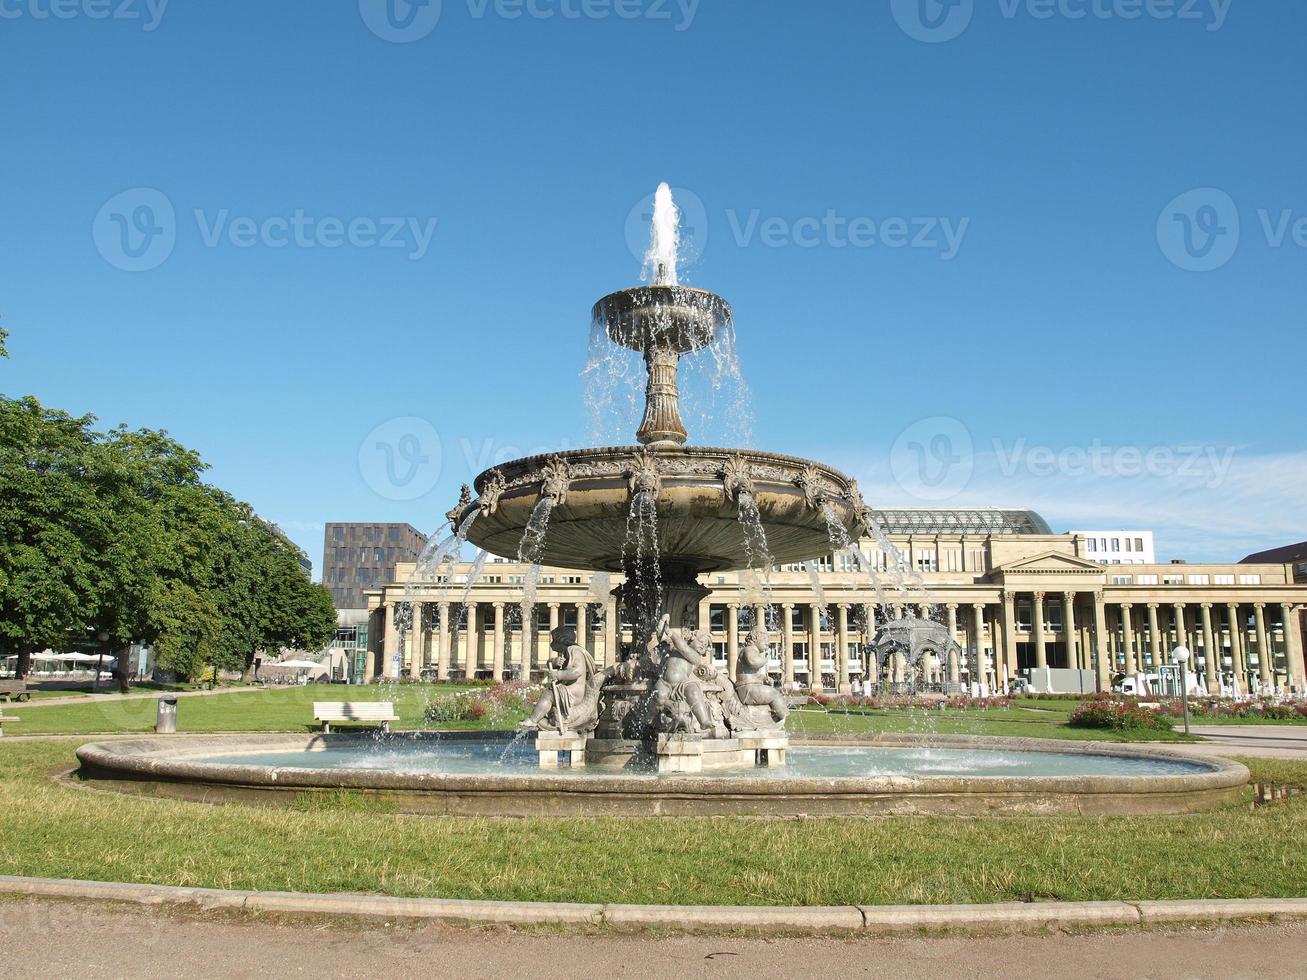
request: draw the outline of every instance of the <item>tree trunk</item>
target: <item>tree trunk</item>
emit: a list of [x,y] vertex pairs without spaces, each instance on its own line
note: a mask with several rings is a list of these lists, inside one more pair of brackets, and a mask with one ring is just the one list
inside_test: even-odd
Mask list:
[[119,648],[115,651],[117,664],[113,672],[113,677],[117,681],[120,693],[125,694],[130,692],[130,647],[124,648]]
[[32,648],[28,645],[20,645],[18,649],[18,655],[16,667],[16,678],[19,680],[25,680],[30,672],[32,661]]

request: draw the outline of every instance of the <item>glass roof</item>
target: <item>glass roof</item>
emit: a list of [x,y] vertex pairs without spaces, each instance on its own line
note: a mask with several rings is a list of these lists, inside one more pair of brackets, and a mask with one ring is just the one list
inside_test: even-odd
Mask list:
[[931,534],[1004,535],[1047,535],[1053,533],[1045,520],[1034,511],[991,508],[956,509],[909,508],[873,509],[873,515],[889,535]]

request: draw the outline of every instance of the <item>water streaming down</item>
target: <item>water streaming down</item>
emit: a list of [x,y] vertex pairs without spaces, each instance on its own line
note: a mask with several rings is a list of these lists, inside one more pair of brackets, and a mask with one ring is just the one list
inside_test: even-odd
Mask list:
[[535,603],[541,571],[541,560],[550,517],[556,500],[550,496],[542,496],[534,507],[518,546],[517,561],[530,566],[523,584],[523,594],[519,605],[524,623],[528,622]]
[[628,513],[625,539],[623,545],[623,560],[629,592],[627,597],[634,607],[636,643],[643,643],[653,630],[663,601],[663,597],[657,525],[657,493],[652,490],[641,490],[633,495]]
[[817,605],[824,608],[826,604],[826,597],[818,566],[816,560],[807,560],[803,564],[810,581],[815,601]]

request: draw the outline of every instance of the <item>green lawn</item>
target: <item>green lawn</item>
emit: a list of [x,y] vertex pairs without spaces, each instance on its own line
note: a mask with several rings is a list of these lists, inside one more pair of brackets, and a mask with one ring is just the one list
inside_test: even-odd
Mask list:
[[[522,819],[425,817],[394,814],[377,798],[349,791],[280,808],[231,803],[215,806],[87,791],[52,782],[51,771],[73,765],[73,745],[66,742],[6,742],[0,749],[0,873],[263,890],[353,891],[412,896],[631,903],[865,904],[1004,901],[1034,896],[1067,900],[1300,896],[1307,888],[1307,797],[1251,811],[1246,802],[1206,814],[1171,817],[841,818],[812,820]],[[1245,759],[1256,777],[1307,786],[1307,764]]]
[[[312,725],[313,701],[393,700],[402,720],[399,727],[422,727],[427,698],[448,695],[470,688],[462,686],[405,684],[385,687],[378,686],[315,685],[304,687],[249,688],[211,696],[178,698],[178,729],[185,732],[243,731],[303,731]],[[150,699],[95,700],[76,704],[43,706],[36,702],[10,706],[7,712],[20,718],[19,722],[5,725],[7,735],[153,732],[157,710],[157,699]],[[455,723],[441,727],[461,727]]]
[[[1024,705],[1008,708],[955,710],[840,708],[833,709],[801,708],[791,712],[788,728],[792,734],[817,733],[857,734],[882,731],[899,733],[980,735],[1106,741],[1186,741],[1182,733],[1159,731],[1119,732],[1070,727],[1066,720],[1075,704],[1066,702],[1041,702],[1036,710]],[[1049,711],[1041,710],[1045,705],[1057,705]]]
[[[788,727],[793,734],[858,734],[888,732],[983,735],[1118,741],[1183,741],[1184,735],[1164,732],[1118,733],[1068,727],[1065,721],[1078,702],[1021,699],[1008,708],[955,710],[840,708],[805,708],[792,711]],[[311,725],[313,700],[394,700],[401,718],[398,729],[432,727],[423,719],[427,700],[470,689],[466,686],[405,684],[396,686],[326,686],[250,688],[208,697],[179,698],[178,730],[185,732],[247,731],[303,731]],[[41,706],[35,702],[10,708],[21,721],[5,727],[12,735],[152,732],[157,706],[154,698],[120,700],[97,700],[79,704]],[[520,713],[477,722],[443,723],[438,727],[469,728],[508,728],[520,720]]]

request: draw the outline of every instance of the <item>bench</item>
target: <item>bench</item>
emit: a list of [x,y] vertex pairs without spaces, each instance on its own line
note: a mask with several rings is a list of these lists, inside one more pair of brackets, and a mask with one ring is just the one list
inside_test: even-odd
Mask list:
[[3,737],[3,725],[7,722],[16,722],[21,720],[14,716],[6,716],[0,715],[0,737]]
[[314,702],[314,721],[321,723],[321,729],[324,734],[330,734],[330,723],[343,722],[357,722],[373,724],[379,724],[383,732],[389,732],[391,722],[398,721],[400,717],[394,712],[394,702],[372,702]]

